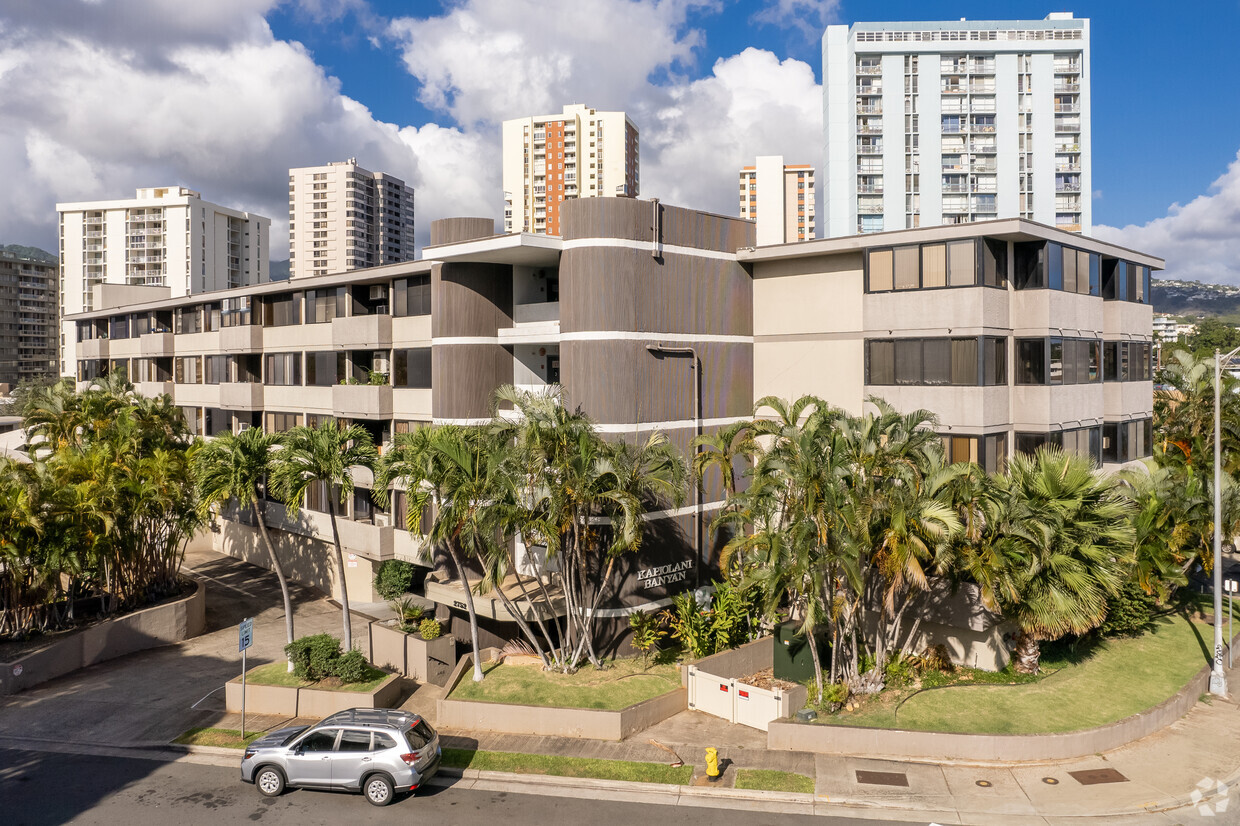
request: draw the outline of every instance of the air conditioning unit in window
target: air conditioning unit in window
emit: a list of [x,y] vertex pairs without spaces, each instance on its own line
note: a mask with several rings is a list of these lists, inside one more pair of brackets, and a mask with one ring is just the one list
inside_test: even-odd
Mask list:
[[387,286],[383,284],[370,285],[369,292],[369,300],[374,301],[385,300],[387,296]]

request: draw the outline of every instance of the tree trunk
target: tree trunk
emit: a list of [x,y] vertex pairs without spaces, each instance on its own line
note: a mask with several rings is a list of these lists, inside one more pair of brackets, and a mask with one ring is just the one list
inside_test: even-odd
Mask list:
[[[260,505],[256,495],[252,491],[251,502],[262,539],[271,560],[272,568],[278,579],[281,588],[286,618],[286,627],[287,641],[290,645],[295,640],[293,613],[288,582],[270,539]],[[287,664],[288,673],[292,673],[295,669],[292,659],[288,657]]]
[[1017,637],[1016,646],[1013,653],[1014,669],[1017,673],[1028,674],[1039,674],[1040,646],[1039,640],[1027,632],[1023,632]]
[[329,487],[328,496],[329,512],[334,544],[343,617],[343,647],[345,652],[352,651],[351,617],[345,573],[343,553],[338,531],[336,516],[336,504],[333,491]]
[[477,622],[472,591],[469,585],[467,574],[456,550],[454,542],[449,539],[445,544],[463,586],[470,627],[473,656],[473,682],[481,682],[484,677],[480,663],[480,648],[478,639]]
[[810,646],[817,688],[817,705],[821,706],[823,699],[823,671],[818,648],[817,629],[810,633],[807,633],[807,640]]

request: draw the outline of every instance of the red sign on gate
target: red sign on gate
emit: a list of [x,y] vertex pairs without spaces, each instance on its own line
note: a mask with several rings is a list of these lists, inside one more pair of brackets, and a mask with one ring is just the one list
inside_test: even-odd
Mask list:
[[721,692],[726,692],[729,690],[727,685],[722,683],[719,687]]

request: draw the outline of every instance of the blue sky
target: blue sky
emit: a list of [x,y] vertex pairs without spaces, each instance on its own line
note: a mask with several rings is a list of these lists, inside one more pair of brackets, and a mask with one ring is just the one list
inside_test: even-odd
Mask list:
[[728,213],[735,211],[735,169],[762,153],[821,165],[820,37],[825,22],[945,19],[1040,19],[1053,10],[1091,18],[1095,235],[1167,257],[1169,274],[1240,284],[1240,102],[1232,41],[1240,28],[1240,1],[1188,3],[1189,16],[1150,2],[1009,3],[863,2],[830,0],[452,0],[443,3],[372,0],[43,0],[0,5],[0,180],[0,243],[55,244],[55,202],[125,197],[136,187],[179,183],[201,191],[205,198],[272,217],[272,258],[284,258],[287,240],[286,169],[356,156],[364,166],[402,176],[417,189],[419,238],[435,218],[458,214],[500,215],[499,121],[576,102],[628,112],[642,130],[642,196]]

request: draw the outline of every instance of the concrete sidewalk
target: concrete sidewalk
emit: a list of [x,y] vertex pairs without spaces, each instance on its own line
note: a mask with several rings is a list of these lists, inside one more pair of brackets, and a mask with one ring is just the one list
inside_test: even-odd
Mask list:
[[[443,730],[446,747],[665,763],[673,759],[664,746],[701,772],[705,748],[713,745],[730,765],[719,788],[694,789],[561,778],[537,778],[489,772],[446,773],[471,787],[531,793],[635,799],[672,804],[932,821],[942,824],[1186,823],[1207,817],[1214,823],[1240,823],[1240,790],[1230,791],[1230,801],[1218,794],[1218,780],[1234,788],[1240,780],[1240,707],[1229,701],[1203,702],[1169,728],[1107,754],[1054,763],[972,765],[828,756],[766,750],[764,733],[688,710],[621,743]],[[251,666],[281,659],[285,635],[279,587],[271,573],[205,549],[187,558],[187,571],[208,585],[207,633],[194,639],[110,661],[0,701],[0,747],[114,753],[226,763],[237,759],[236,752],[168,747],[170,740],[192,726],[240,727],[239,715],[224,711],[221,686],[240,672],[236,625],[245,616],[255,617],[255,644],[248,657]],[[815,779],[815,795],[731,790],[738,769],[766,769],[798,773]],[[340,609],[317,594],[299,589],[295,595],[297,634],[340,633]],[[442,688],[412,684],[402,707],[424,714],[433,723]],[[249,714],[247,729],[266,730],[303,721]],[[367,622],[355,614],[355,645],[366,648]],[[1229,682],[1240,693],[1239,668]]]

